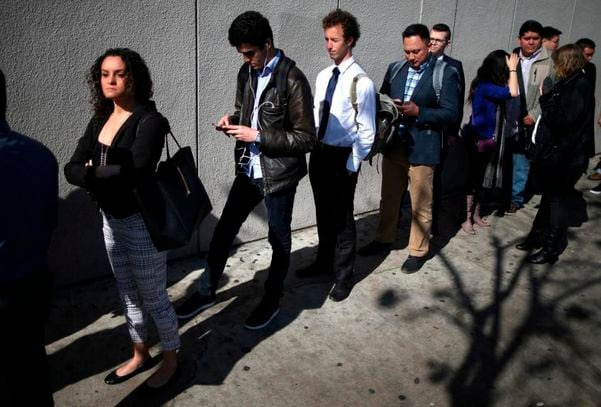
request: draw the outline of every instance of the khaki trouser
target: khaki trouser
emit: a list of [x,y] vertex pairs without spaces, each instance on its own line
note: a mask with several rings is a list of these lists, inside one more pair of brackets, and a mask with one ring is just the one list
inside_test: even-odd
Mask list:
[[408,250],[410,255],[419,257],[428,255],[429,242],[432,220],[432,198],[434,165],[409,165],[406,149],[401,145],[393,145],[383,158],[382,167],[382,177],[380,211],[380,217],[375,240],[385,243],[392,243],[395,239],[402,196],[407,187],[408,181],[412,208],[412,219]]

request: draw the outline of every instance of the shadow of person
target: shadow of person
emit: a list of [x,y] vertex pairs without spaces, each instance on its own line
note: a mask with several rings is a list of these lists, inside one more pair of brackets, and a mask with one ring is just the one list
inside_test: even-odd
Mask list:
[[[119,406],[149,405],[162,405],[187,389],[196,385],[221,385],[238,362],[264,340],[289,326],[303,311],[322,307],[332,286],[331,281],[322,279],[298,280],[288,277],[282,300],[279,314],[266,328],[255,331],[244,329],[244,321],[261,300],[262,285],[268,273],[268,268],[255,272],[252,279],[217,293],[217,305],[184,324],[190,326],[181,337],[182,343],[179,358],[181,362],[181,374],[177,381],[159,393],[150,396],[143,386],[137,388],[118,403]],[[299,258],[305,257],[308,251],[315,251],[310,246],[293,252],[291,256],[291,264],[296,264]],[[250,370],[249,366],[243,366],[242,370]],[[215,312],[207,317],[207,312]],[[196,322],[205,317],[200,323]]]
[[[49,250],[49,264],[55,283],[63,286],[55,290],[52,309],[47,323],[46,338],[46,345],[49,345],[84,329],[106,314],[110,314],[114,317],[123,313],[114,278],[111,273],[102,235],[102,218],[95,204],[85,190],[78,188],[72,192],[64,199],[59,199],[59,217],[58,226]],[[198,227],[203,232],[216,224],[216,217],[210,213]],[[176,282],[170,274],[167,287]],[[99,297],[112,299],[111,301],[101,300]],[[85,295],[84,290],[89,290],[89,295]],[[195,246],[197,242],[193,241],[190,245]],[[81,281],[88,281],[84,286]]]
[[[183,326],[191,325],[182,336],[182,347],[180,353],[182,376],[172,385],[157,394],[150,396],[143,387],[138,387],[117,404],[121,406],[148,405],[162,405],[194,385],[221,385],[238,362],[266,339],[291,325],[304,311],[319,309],[324,305],[333,283],[333,276],[299,279],[292,271],[311,261],[315,256],[317,247],[307,246],[291,252],[290,269],[287,277],[279,315],[264,330],[250,331],[243,327],[245,320],[260,300],[263,282],[267,275],[268,269],[257,271],[251,280],[217,293],[217,305]],[[372,256],[368,258],[357,257],[353,284],[358,284],[379,266],[385,257]],[[365,230],[374,220],[372,215],[357,220],[357,230]],[[311,326],[305,325],[302,329],[309,334]],[[250,370],[250,366],[242,366],[243,371]],[[384,300],[398,302],[398,298]],[[204,317],[205,319],[195,325],[194,323]],[[216,311],[207,317],[207,312]]]
[[[123,319],[123,310],[114,278],[111,274],[102,237],[102,219],[85,190],[77,189],[58,204],[61,218],[57,235],[62,237],[54,240],[54,264],[65,264],[65,269],[59,267],[59,273],[68,268],[91,267],[90,260],[99,262],[93,267],[106,267],[106,276],[81,284],[66,285],[55,291],[52,308],[47,323],[45,343],[49,353],[48,358],[52,390],[56,392],[71,384],[119,365],[131,357],[131,344]],[[186,273],[179,272],[171,265],[168,272],[167,287],[177,283]],[[203,231],[209,225],[216,223],[214,215],[210,214],[198,227]],[[188,261],[188,266],[196,267],[204,262],[200,257],[195,261]],[[224,278],[220,284],[227,284],[228,280]],[[110,327],[97,331],[99,326]],[[156,341],[151,340],[149,346],[155,345]],[[150,331],[154,330],[154,325],[151,321]],[[73,218],[68,215],[72,213],[77,215]],[[77,227],[69,224],[74,223]]]

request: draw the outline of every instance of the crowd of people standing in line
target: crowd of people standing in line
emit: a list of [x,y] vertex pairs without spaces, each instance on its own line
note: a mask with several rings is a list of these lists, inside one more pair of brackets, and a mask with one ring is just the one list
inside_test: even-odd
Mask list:
[[[511,213],[521,209],[528,198],[528,184],[543,196],[528,238],[516,247],[531,251],[527,260],[538,264],[555,262],[566,243],[566,229],[586,222],[586,202],[574,187],[594,153],[594,66],[590,61],[596,44],[587,38],[558,48],[560,31],[529,19],[519,28],[519,46],[511,54],[498,49],[485,57],[466,93],[472,112],[467,124],[461,127],[466,86],[462,63],[443,53],[452,40],[448,25],[436,23],[431,30],[421,24],[412,24],[401,33],[405,60],[390,63],[378,93],[372,80],[353,57],[361,33],[355,16],[337,9],[322,19],[326,50],[333,63],[317,75],[314,96],[309,82],[296,63],[275,46],[269,21],[258,12],[248,11],[238,16],[229,27],[228,40],[244,60],[237,76],[234,113],[222,116],[214,126],[235,140],[235,177],[211,241],[206,266],[194,293],[174,311],[166,290],[166,252],[155,249],[134,192],[137,185],[153,175],[161,155],[169,124],[152,101],[153,87],[148,67],[139,54],[127,48],[109,49],[95,61],[87,76],[95,112],[64,170],[67,181],[90,192],[102,212],[104,242],[123,305],[132,345],[132,358],[105,377],[106,384],[119,384],[152,366],[146,336],[151,320],[156,325],[163,351],[161,365],[144,384],[149,392],[163,388],[177,378],[178,319],[188,319],[216,303],[217,288],[235,238],[251,211],[262,201],[266,206],[272,257],[262,299],[244,323],[248,330],[264,329],[277,316],[290,261],[293,204],[298,183],[308,173],[314,197],[319,243],[314,263],[296,272],[303,279],[327,274],[335,280],[328,297],[339,303],[351,294],[357,253],[364,256],[389,253],[396,236],[402,197],[408,187],[411,198],[411,222],[407,257],[400,269],[406,274],[418,272],[429,258],[434,210],[441,200],[440,168],[448,156],[448,148],[461,138],[469,158],[469,181],[466,186],[466,215],[460,227],[466,234],[475,235],[477,227],[491,227],[480,211],[489,190],[505,191],[501,196],[502,212]],[[0,245],[0,254],[11,273],[2,275],[2,318],[15,326],[27,310],[14,301],[14,293],[33,284],[47,292],[45,253],[56,220],[57,162],[45,147],[11,131],[4,120],[5,94],[3,89],[0,148],[2,173],[28,176],[37,165],[17,166],[13,147],[50,168],[32,185],[48,181],[33,196],[9,179],[1,181],[14,190],[15,202],[31,204],[27,237],[32,246],[26,265],[19,258],[17,226],[11,224],[12,254]],[[400,115],[393,137],[383,150],[379,221],[373,241],[357,250],[353,203],[358,173],[376,138],[379,94],[392,98]],[[43,320],[29,339],[35,366],[43,365]],[[1,378],[16,388],[31,369]],[[2,349],[12,349],[20,335],[4,337]],[[32,231],[40,231],[38,240],[31,241]],[[51,395],[38,403],[52,405]]]

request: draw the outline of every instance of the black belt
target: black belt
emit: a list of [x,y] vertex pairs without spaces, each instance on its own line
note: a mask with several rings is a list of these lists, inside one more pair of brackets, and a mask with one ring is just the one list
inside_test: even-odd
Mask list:
[[315,149],[321,151],[330,151],[340,153],[349,153],[352,151],[352,147],[334,146],[319,141]]

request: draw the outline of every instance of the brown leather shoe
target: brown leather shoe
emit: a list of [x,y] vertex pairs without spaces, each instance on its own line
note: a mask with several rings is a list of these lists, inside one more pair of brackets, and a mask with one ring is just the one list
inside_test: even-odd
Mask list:
[[601,181],[601,173],[600,173],[596,171],[587,177],[591,180],[597,181]]
[[508,214],[512,214],[516,213],[519,208],[517,204],[516,203],[512,201],[509,207],[505,212]]

